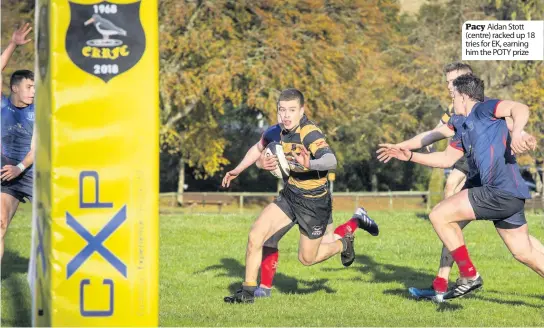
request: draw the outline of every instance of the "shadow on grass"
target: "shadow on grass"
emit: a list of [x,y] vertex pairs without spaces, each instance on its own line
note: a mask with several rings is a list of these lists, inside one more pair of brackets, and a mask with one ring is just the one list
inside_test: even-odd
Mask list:
[[[359,272],[365,276],[371,276],[367,278],[361,277],[352,278],[352,280],[369,282],[374,283],[401,283],[405,288],[388,289],[384,290],[382,294],[397,296],[412,300],[416,300],[408,291],[409,287],[429,288],[435,276],[420,270],[417,270],[411,267],[393,264],[391,263],[383,264],[377,262],[369,256],[365,255],[356,255],[356,259],[354,263],[350,268]],[[458,304],[445,303],[438,306],[437,311],[454,311],[464,308]],[[322,270],[330,271],[345,270],[343,269],[333,269],[327,268]]]
[[[13,315],[13,318],[7,313],[3,313],[1,323],[3,327],[11,326],[12,327],[28,327],[32,325],[30,320],[31,310],[29,307],[29,302],[24,301],[30,297],[28,294],[30,291],[26,282],[26,274],[29,260],[10,250],[5,250],[1,267],[1,278],[3,293],[2,302],[11,303],[4,308],[10,309]],[[9,298],[3,295],[9,295]]]
[[[309,294],[324,290],[327,293],[335,293],[337,291],[327,286],[328,279],[308,280],[298,279],[281,273],[277,273],[274,278],[274,288],[282,293],[305,294]],[[230,258],[222,258],[219,264],[207,267],[202,270],[194,273],[196,274],[211,271],[224,271],[216,275],[219,277],[223,277],[242,278],[245,273],[245,267],[237,260]],[[229,292],[233,293],[241,287],[241,281],[236,283],[232,283],[228,288]]]
[[419,212],[421,213],[416,213],[416,217],[423,220],[428,221],[429,221],[429,217],[428,213]]
[[10,250],[5,250],[2,261],[1,268],[1,280],[3,281],[8,278],[14,274],[21,273],[27,273],[29,260],[30,259],[22,257],[17,253]]
[[497,294],[502,295],[506,295],[522,297],[529,297],[537,299],[544,301],[544,295],[530,294],[523,294],[508,292],[503,292],[495,290],[486,290],[486,293]]
[[[371,275],[371,277],[363,280],[375,283],[388,283],[395,282],[403,284],[405,288],[405,293],[408,297],[408,288],[413,287],[428,288],[435,277],[435,276],[413,268],[405,266],[397,265],[390,263],[385,264],[379,263],[374,260],[369,256],[365,255],[357,255],[354,263],[350,268],[351,270],[355,270],[364,275]],[[342,268],[324,268],[323,271],[333,271],[346,270]],[[355,280],[361,280],[363,279],[357,278]]]
[[539,305],[528,303],[522,300],[508,300],[502,299],[495,297],[490,296],[489,294],[502,296],[505,295],[521,297],[530,298],[528,297],[544,300],[544,296],[531,294],[519,294],[504,292],[493,290],[483,290],[472,297],[476,299],[488,302],[491,302],[503,305],[518,306],[524,306],[533,308],[538,309],[544,309],[544,304]]

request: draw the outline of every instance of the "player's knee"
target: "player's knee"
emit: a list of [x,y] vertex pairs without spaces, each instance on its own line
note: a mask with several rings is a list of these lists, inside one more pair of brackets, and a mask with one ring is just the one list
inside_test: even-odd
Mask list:
[[437,223],[440,218],[439,212],[435,207],[430,213],[429,215],[429,219],[433,224]]
[[249,233],[248,240],[248,249],[257,249],[263,246],[263,242],[264,243],[262,234],[260,232],[253,230]]
[[299,261],[305,266],[310,266],[314,264],[315,260],[316,259],[308,255],[301,253],[299,253]]
[[430,221],[433,226],[444,224],[449,222],[449,218],[448,213],[444,213],[443,207],[435,207],[437,208],[433,209],[429,215],[429,219]]
[[3,237],[6,230],[7,230],[8,222],[8,214],[5,212],[7,211],[2,210],[0,216],[0,221],[1,219],[0,225],[0,227],[2,234]]

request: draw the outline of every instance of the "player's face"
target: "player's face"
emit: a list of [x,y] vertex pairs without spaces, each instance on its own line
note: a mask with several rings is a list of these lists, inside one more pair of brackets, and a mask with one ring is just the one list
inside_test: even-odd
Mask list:
[[453,106],[455,113],[455,114],[460,115],[466,116],[466,108],[464,99],[463,95],[461,95],[454,87],[453,94]]
[[300,124],[300,121],[303,116],[304,112],[304,108],[300,106],[299,101],[297,100],[290,100],[288,101],[280,101],[278,107],[278,112],[280,124],[283,124],[286,129],[290,130],[296,127]]
[[34,81],[27,79],[23,79],[19,84],[12,87],[14,96],[16,101],[23,104],[27,106],[33,103],[35,94],[35,86]]
[[453,93],[454,93],[453,81],[458,77],[462,75],[469,73],[466,71],[455,70],[446,74],[446,78],[449,92],[450,92],[450,96],[453,98],[454,97]]

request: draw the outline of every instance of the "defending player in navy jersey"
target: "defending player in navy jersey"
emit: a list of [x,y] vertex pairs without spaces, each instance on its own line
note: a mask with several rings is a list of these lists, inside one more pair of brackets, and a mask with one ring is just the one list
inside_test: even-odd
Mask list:
[[[27,70],[18,70],[13,73],[10,79],[10,96],[1,95],[1,168],[0,172],[1,186],[1,206],[0,211],[2,240],[0,246],[0,259],[4,255],[4,238],[11,220],[15,214],[20,202],[32,199],[33,185],[33,168],[35,143],[34,138],[34,107],[33,103],[35,91],[34,84],[34,76],[32,72]],[[31,41],[26,38],[31,29],[30,24],[26,24],[13,33],[11,41],[1,55],[2,72],[16,48]]]
[[[433,167],[447,167],[466,154],[469,167],[467,181],[462,191],[444,200],[433,209],[429,216],[431,222],[440,239],[449,251],[459,268],[460,276],[453,289],[447,292],[447,286],[434,286],[436,293],[433,299],[439,302],[452,298],[452,294],[463,295],[481,287],[484,282],[470,258],[458,222],[476,220],[489,220],[493,222],[497,231],[510,251],[516,259],[544,277],[544,254],[541,250],[541,243],[529,235],[524,212],[525,200],[530,198],[528,187],[523,181],[514,153],[522,153],[531,147],[524,138],[522,133],[529,116],[529,110],[527,106],[514,101],[491,99],[484,101],[484,82],[473,75],[463,75],[454,80],[454,105],[455,111],[467,118],[452,121],[449,135],[454,137],[446,151],[430,154],[414,153],[407,149],[388,148],[383,151],[388,156]],[[510,134],[505,117],[511,117],[513,121],[512,133]]]
[[[464,120],[464,116],[455,113],[452,102],[451,107],[444,113],[439,124],[433,130],[424,132],[408,140],[402,142],[395,145],[385,144],[379,145],[382,147],[393,147],[411,150],[422,148],[448,137],[451,132],[452,126],[452,121],[461,119]],[[430,288],[422,289],[410,286],[409,291],[411,295],[417,298],[431,298],[436,294],[432,285],[444,286],[448,286],[448,281],[454,261],[447,249],[443,247],[441,252],[439,269],[435,278],[432,283]],[[465,156],[456,162],[447,178],[444,190],[444,198],[450,197],[461,190],[466,181],[466,176],[468,173],[468,164]],[[453,101],[453,82],[457,77],[467,74],[472,74],[472,69],[469,65],[458,62],[447,64],[444,68],[448,90]],[[536,139],[532,136],[524,132],[524,136],[525,140],[536,145]],[[470,221],[457,222],[462,230]],[[512,122],[511,118],[506,118],[506,122],[510,130],[512,129]],[[450,294],[455,297],[463,295]],[[540,247],[544,250],[544,246]],[[380,155],[378,158],[382,159]]]

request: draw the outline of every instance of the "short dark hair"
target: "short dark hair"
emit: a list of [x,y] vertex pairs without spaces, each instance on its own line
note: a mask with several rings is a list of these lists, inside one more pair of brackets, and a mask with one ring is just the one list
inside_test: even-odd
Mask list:
[[443,70],[445,75],[446,74],[447,74],[454,71],[468,71],[469,73],[473,73],[473,71],[470,65],[460,62],[453,62],[453,63],[446,64]]
[[302,93],[298,90],[294,88],[290,88],[282,91],[279,97],[278,102],[278,107],[280,101],[283,101],[298,100],[301,107],[304,106],[304,97]]
[[10,82],[10,91],[13,86],[20,84],[24,79],[28,79],[32,81],[34,81],[34,74],[32,71],[28,70],[17,70],[11,75]]
[[468,95],[471,99],[479,101],[484,101],[484,81],[480,79],[474,75],[470,74],[466,74],[458,77],[453,81],[453,85],[456,90],[461,94]]

